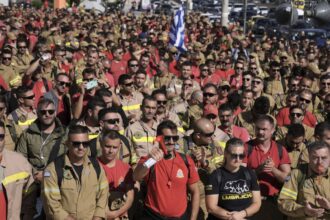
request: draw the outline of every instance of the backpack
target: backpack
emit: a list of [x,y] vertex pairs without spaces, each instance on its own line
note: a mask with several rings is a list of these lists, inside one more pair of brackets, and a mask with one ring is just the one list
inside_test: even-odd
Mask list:
[[[54,163],[55,165],[55,169],[57,176],[58,183],[58,187],[61,188],[61,186],[63,178],[63,170],[66,168],[64,167],[65,161],[65,154],[62,155],[55,159]],[[97,179],[99,179],[101,171],[101,169],[100,165],[95,157],[89,157],[89,161],[90,160],[97,175]]]
[[[281,160],[283,156],[283,146],[280,144],[276,142],[276,144],[278,151],[279,159]],[[250,140],[248,143],[247,141],[248,148],[248,152],[247,157],[249,157],[251,155],[253,148],[252,142]]]
[[308,164],[300,164],[297,168],[299,171],[297,176],[298,190],[301,188],[306,178],[306,175],[308,171]]

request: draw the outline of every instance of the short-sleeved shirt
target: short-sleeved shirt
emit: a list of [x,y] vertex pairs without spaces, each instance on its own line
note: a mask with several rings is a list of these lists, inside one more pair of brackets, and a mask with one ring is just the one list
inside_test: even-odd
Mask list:
[[[154,165],[153,171],[149,171],[144,180],[147,184],[147,195],[145,201],[145,205],[155,212],[163,216],[168,217],[178,217],[182,216],[185,212],[187,208],[187,186],[199,182],[199,177],[194,163],[190,156],[186,155],[189,166],[189,173],[190,177],[188,179],[188,169],[185,163],[180,154],[176,152],[175,155],[176,155],[174,159],[168,160],[163,159]],[[148,158],[143,156],[138,163],[143,164]]]
[[[234,125],[232,125],[232,135],[233,137],[241,139],[244,142],[246,142],[250,140],[250,136],[246,128],[241,127]],[[220,129],[224,131],[224,132],[228,134],[227,129],[223,128],[224,127],[219,126]]]
[[[284,107],[286,108],[282,108],[277,115],[276,118],[278,126],[283,126],[290,125],[291,123],[289,116],[289,107]],[[317,125],[317,121],[316,117],[311,113],[312,112],[306,111],[304,118],[302,122],[304,124],[311,127],[315,127],[316,123]]]
[[[246,144],[245,145],[246,158],[242,161],[248,165],[246,166],[252,169],[257,169],[259,165],[265,162],[268,158],[268,157],[272,158],[276,168],[280,168],[280,165],[287,164],[291,164],[289,156],[287,150],[282,146],[282,157],[281,159],[278,150],[277,143],[274,141],[271,142],[271,146],[268,152],[264,152],[256,142],[255,139],[248,143],[252,145],[252,151],[250,155],[247,155],[248,149],[248,144]],[[258,178],[260,186],[261,196],[273,196],[277,194],[281,188],[282,184],[278,182],[273,174],[269,172],[262,172],[258,174]]]
[[[223,166],[214,171],[209,177],[208,182],[205,188],[205,195],[219,195],[218,202],[218,206],[226,210],[231,211],[240,211],[245,209],[251,205],[252,201],[252,191],[260,191],[259,186],[257,181],[257,177],[254,171],[253,171],[248,168],[241,166],[237,172],[233,173],[227,170]],[[218,219],[210,214],[208,220]],[[249,174],[250,178],[247,177]]]

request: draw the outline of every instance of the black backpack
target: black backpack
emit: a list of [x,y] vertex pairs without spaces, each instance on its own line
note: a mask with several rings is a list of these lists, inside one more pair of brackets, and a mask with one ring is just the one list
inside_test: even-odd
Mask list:
[[[63,171],[65,168],[65,154],[62,155],[55,159],[54,163],[55,165],[55,169],[57,176],[58,183],[58,187],[61,188],[61,186],[63,178]],[[97,175],[97,179],[99,179],[101,171],[101,168],[99,163],[95,157],[89,157],[89,161],[90,160]]]

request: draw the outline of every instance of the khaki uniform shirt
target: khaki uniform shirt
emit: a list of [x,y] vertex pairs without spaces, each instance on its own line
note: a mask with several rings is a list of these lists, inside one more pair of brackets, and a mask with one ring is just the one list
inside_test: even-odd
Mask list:
[[108,182],[103,169],[101,168],[101,172],[99,178],[97,178],[97,174],[93,166],[87,156],[84,162],[80,180],[71,163],[67,155],[65,155],[65,162],[63,170],[63,178],[60,188],[57,181],[57,175],[54,162],[50,163],[46,168],[44,172],[44,179],[42,187],[42,191],[43,205],[48,219],[61,220],[65,219],[68,215],[72,215],[76,220],[90,220],[94,217],[99,217],[104,219],[107,205],[109,188],[108,186]]
[[2,153],[3,155],[0,165],[4,170],[4,178],[1,182],[5,189],[5,193],[8,201],[7,214],[8,219],[13,220],[20,220],[21,209],[24,209],[24,207],[21,207],[23,196],[24,196],[30,193],[29,189],[31,185],[34,181],[32,173],[32,167],[28,162],[21,154],[11,151],[4,149]]
[[22,55],[13,56],[13,66],[15,66],[15,67],[20,74],[24,74],[25,71],[29,68],[30,64],[33,59],[33,56],[31,54],[27,53],[26,53]]
[[[7,116],[8,124],[14,127],[15,129],[17,138],[19,138],[22,132],[28,128],[37,118],[37,115],[36,110],[33,110],[28,112],[26,111],[22,108],[17,108],[11,113]],[[18,119],[17,123],[13,115],[15,114],[16,113]]]
[[252,140],[253,139],[255,138],[255,126],[254,121],[251,110],[250,111],[242,112],[234,118],[234,124],[240,127],[242,127],[246,128]]
[[283,140],[278,140],[278,144],[279,143],[286,147],[286,148],[288,152],[291,163],[291,169],[293,169],[297,168],[300,164],[304,164],[309,163],[309,156],[307,148],[305,144],[303,143],[300,144],[298,148],[294,149],[288,149],[285,139],[281,139]]
[[266,93],[274,97],[274,98],[280,94],[284,94],[284,91],[281,80],[269,80],[268,82],[267,80],[267,85],[265,89],[265,93]]
[[[308,126],[304,124],[302,124],[305,130],[305,139],[307,142],[311,142],[313,140],[314,132],[314,128]],[[284,139],[287,134],[288,130],[288,127],[286,126],[282,126],[284,127],[278,127],[278,128],[275,135],[276,140],[279,140]]]
[[147,156],[152,148],[155,146],[154,144],[156,137],[157,126],[158,126],[157,122],[154,122],[152,128],[151,128],[146,124],[140,120],[128,126],[125,132],[125,136],[127,137],[130,142],[132,147],[135,151],[136,154],[138,158],[143,156]]
[[175,76],[174,75],[170,73],[167,73],[163,76],[161,76],[155,75],[153,79],[154,81],[154,87],[157,89],[159,89],[163,87],[167,88],[169,85],[171,81],[175,79]]
[[141,108],[142,102],[144,97],[143,97],[142,93],[135,91],[130,99],[128,99],[120,94],[118,94],[118,97],[122,106],[122,108],[128,118],[131,115],[135,115],[135,121],[139,119],[140,119],[141,113],[140,106]]
[[[330,168],[327,172],[327,175],[323,176],[317,176],[307,169],[302,170],[298,169],[291,170],[291,175],[284,184],[279,196],[278,201],[278,205],[281,212],[289,216],[287,220],[303,220],[330,219],[330,215],[329,211],[325,211],[325,214],[320,218],[307,217],[304,212],[303,208],[306,201],[314,208],[321,208],[320,204],[316,201],[315,196],[318,195],[325,197],[330,202],[330,180],[329,182],[330,174]],[[306,174],[302,174],[303,171]]]
[[0,67],[0,75],[4,80],[7,85],[11,88],[16,88],[22,85],[22,79],[16,71],[14,67],[12,65],[8,66],[1,64]]

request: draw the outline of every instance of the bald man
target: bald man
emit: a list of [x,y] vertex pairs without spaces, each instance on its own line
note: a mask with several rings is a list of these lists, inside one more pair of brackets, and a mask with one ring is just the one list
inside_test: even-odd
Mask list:
[[206,183],[207,177],[212,172],[221,165],[222,157],[221,157],[223,153],[220,146],[218,146],[216,140],[214,140],[214,136],[215,128],[212,122],[208,119],[204,118],[201,118],[196,120],[193,124],[193,130],[189,136],[184,137],[184,147],[185,151],[189,153],[193,159],[198,169],[199,177],[200,175],[199,187],[201,195],[200,196],[200,206],[201,208],[197,219],[207,219],[207,211],[205,203],[204,184]]

